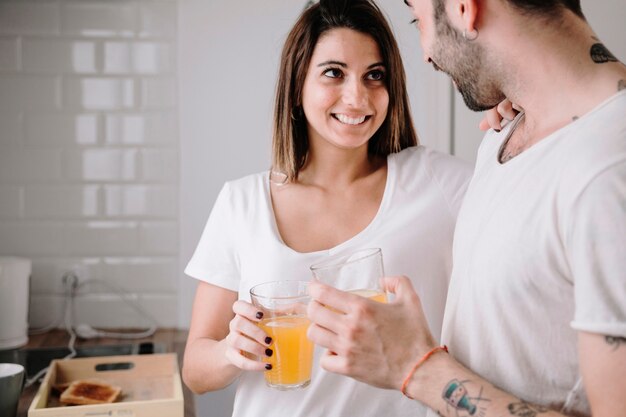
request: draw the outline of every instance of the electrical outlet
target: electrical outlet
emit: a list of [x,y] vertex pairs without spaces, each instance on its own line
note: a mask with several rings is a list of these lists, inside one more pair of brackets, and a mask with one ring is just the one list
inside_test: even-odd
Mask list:
[[65,271],[62,277],[62,285],[63,291],[66,291],[68,283],[70,285],[72,290],[76,290],[79,285],[91,279],[91,265],[80,263],[76,263],[71,266],[71,268]]
[[64,292],[71,291],[75,291],[78,286],[79,279],[77,275],[72,271],[67,271],[62,277],[62,281]]

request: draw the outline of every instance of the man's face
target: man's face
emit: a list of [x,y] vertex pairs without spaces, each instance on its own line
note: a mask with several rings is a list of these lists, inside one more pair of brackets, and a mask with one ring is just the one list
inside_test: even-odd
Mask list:
[[476,111],[482,111],[493,107],[505,98],[504,94],[498,89],[495,73],[496,68],[489,64],[489,60],[485,50],[478,42],[464,39],[462,33],[451,24],[445,8],[445,0],[404,0],[409,6],[416,20],[416,24],[421,33],[420,40],[424,53],[424,59],[433,65],[435,69],[445,72],[450,76],[470,109]]

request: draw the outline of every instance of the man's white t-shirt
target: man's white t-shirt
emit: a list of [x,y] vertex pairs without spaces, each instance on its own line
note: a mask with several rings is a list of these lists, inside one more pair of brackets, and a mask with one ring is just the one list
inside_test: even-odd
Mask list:
[[[442,339],[457,360],[498,387],[528,402],[546,406],[565,412],[589,413],[578,365],[577,335],[579,331],[626,337],[626,90],[599,105],[592,111],[552,134],[504,164],[498,162],[498,153],[509,130],[488,134],[481,144],[475,171],[459,216],[455,235],[453,272],[446,307]],[[480,400],[473,400],[479,410],[482,404]]]
[[[457,214],[471,174],[471,166],[461,160],[420,146],[406,149],[399,153],[388,156],[388,171],[386,185],[379,211],[367,227],[351,239],[329,250],[300,254],[284,244],[277,229],[270,196],[268,171],[226,183],[218,197],[196,250],[185,271],[190,276],[239,293],[239,299],[249,300],[249,288],[266,281],[311,279],[309,266],[327,257],[366,247],[382,247],[385,275],[409,275],[421,295],[426,315],[435,337],[439,338],[451,267],[452,241]],[[239,379],[233,415],[237,417],[355,417],[406,416],[417,417],[425,415],[425,408],[396,391],[377,389],[349,378],[326,372],[317,363],[323,349],[316,347],[311,384],[305,389],[283,392],[265,386],[263,373],[244,372]]]

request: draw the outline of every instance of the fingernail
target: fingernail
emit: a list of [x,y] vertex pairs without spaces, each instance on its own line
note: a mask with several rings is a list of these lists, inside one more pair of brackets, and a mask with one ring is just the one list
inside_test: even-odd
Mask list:
[[500,131],[501,133],[501,129],[495,129],[494,127],[494,131],[499,133]]
[[256,313],[256,317],[257,319],[261,319],[263,316],[263,312],[260,311]]
[[268,348],[268,349],[265,350],[265,352],[266,356],[271,357],[273,353],[273,350]]
[[272,339],[272,338],[268,336],[268,337],[265,338],[265,343],[269,345],[270,343],[271,345]]
[[265,364],[265,368],[266,370],[270,370],[272,369],[272,365],[268,363],[269,364]]

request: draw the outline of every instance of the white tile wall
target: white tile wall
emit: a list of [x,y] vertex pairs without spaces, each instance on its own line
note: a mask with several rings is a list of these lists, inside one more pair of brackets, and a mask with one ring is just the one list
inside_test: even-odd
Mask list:
[[145,74],[161,74],[171,72],[174,67],[174,63],[173,46],[167,43],[145,42],[115,42],[111,41],[104,44],[104,72],[111,74],[126,74],[130,73]]
[[38,256],[53,255],[59,255],[63,254],[64,236],[65,231],[62,223],[52,222],[20,222],[12,220],[4,220],[0,222],[0,252],[4,255],[9,255],[24,256],[30,258]]
[[0,78],[0,112],[6,109],[33,110],[50,110],[58,108],[60,100],[59,93],[59,86],[60,78],[53,76],[38,76],[16,75],[2,75]]
[[171,38],[176,36],[176,20],[170,17],[176,15],[177,7],[176,2],[170,1],[149,1],[140,3],[139,9],[140,17],[140,31],[139,36],[145,38],[150,37]]
[[93,113],[89,114],[70,114],[63,112],[57,112],[55,113],[40,113],[30,114],[26,116],[25,125],[25,143],[36,146],[65,145],[95,145],[98,141],[98,115]]
[[142,105],[146,108],[164,108],[173,107],[176,103],[176,84],[175,79],[151,78],[142,79]]
[[126,255],[131,256],[137,254],[139,249],[138,228],[138,222],[97,221],[66,224],[64,227],[65,232],[63,246],[64,252],[70,255],[99,256],[103,254],[114,256]]
[[44,326],[61,313],[63,298],[62,276],[71,270],[82,281],[76,308],[82,322],[101,327],[131,327],[146,324],[112,290],[91,280],[99,280],[118,287],[145,308],[163,326],[177,326],[177,285],[179,272],[178,147],[177,94],[176,83],[177,1],[115,0],[2,0],[0,4],[0,206],[0,255],[24,256],[33,259],[31,286],[30,323],[32,327]]
[[19,217],[21,213],[22,201],[22,187],[11,185],[0,185],[0,219],[14,219]]
[[0,37],[0,71],[13,71],[17,70],[19,66],[18,49],[18,39],[14,37]]
[[110,185],[105,187],[104,193],[105,203],[105,215],[109,217],[131,217],[138,216],[160,218],[173,218],[177,217],[178,211],[177,196],[178,198],[178,188],[174,186],[122,185]]
[[0,152],[0,183],[17,183],[58,181],[61,177],[61,152],[59,149],[19,148],[12,146],[3,146],[2,152]]
[[22,131],[21,127],[22,121],[22,113],[14,109],[4,109],[0,111],[0,126],[3,126],[0,130],[0,146],[20,143],[22,136]]
[[138,114],[111,114],[106,116],[106,142],[112,144],[135,144],[158,145],[176,145],[177,131],[176,116],[171,112],[165,111],[163,112],[145,112]]
[[147,149],[142,151],[142,171],[141,176],[145,181],[156,182],[172,182],[177,180],[179,169],[178,156],[178,151],[157,149]]
[[25,39],[22,43],[22,69],[27,72],[39,73],[37,72],[60,73],[64,72],[71,73],[94,73],[96,70],[96,44],[91,41],[77,41],[59,40],[43,38],[39,39]]
[[135,80],[128,78],[81,78],[79,79],[66,79],[64,85],[64,104],[71,108],[81,108],[93,110],[129,109],[135,105]]
[[24,193],[24,217],[28,219],[60,219],[91,218],[98,215],[98,203],[99,187],[94,185],[55,185],[48,184],[44,185],[26,185]]
[[127,37],[134,37],[136,32],[137,12],[137,1],[98,1],[94,2],[90,1],[78,1],[66,2],[63,6],[63,33],[71,35],[80,35],[96,37],[112,37],[116,36]]
[[174,222],[168,222],[162,221],[160,222],[143,222],[139,232],[139,243],[142,249],[154,253],[166,255],[176,253],[179,247],[178,236],[178,225]]
[[72,180],[105,181],[129,181],[134,180],[137,176],[136,160],[137,150],[131,149],[92,148],[80,150],[70,150],[66,152],[65,167],[65,173],[68,179]]
[[0,3],[0,33],[16,34],[21,35],[54,35],[59,33],[60,27],[60,17],[59,4],[55,2],[29,1],[4,1]]

